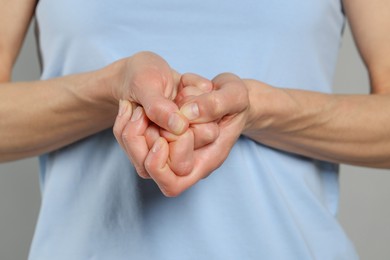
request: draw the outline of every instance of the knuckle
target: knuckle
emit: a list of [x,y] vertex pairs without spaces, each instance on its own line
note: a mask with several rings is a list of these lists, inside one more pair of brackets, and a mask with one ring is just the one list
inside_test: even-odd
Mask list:
[[147,115],[149,116],[154,114],[155,112],[156,114],[157,109],[155,105],[152,102],[152,104],[145,106],[144,105],[144,110],[146,114]]
[[202,180],[204,180],[208,178],[211,174],[213,172],[209,172],[211,173],[208,173],[202,177]]
[[239,99],[246,102],[249,102],[249,94],[247,89],[244,83],[242,81],[241,84],[238,84],[237,94]]
[[142,172],[138,172],[139,177],[141,177],[143,179],[150,179],[150,176],[144,171]]
[[128,143],[133,143],[135,137],[132,135],[131,134],[129,131],[124,131],[121,133],[117,135],[120,136],[122,141],[125,143],[130,144]]
[[159,103],[153,102],[148,106],[144,108],[145,110],[146,115],[148,115],[153,122],[153,119],[158,118],[159,118],[162,112],[162,108],[160,107]]
[[219,76],[223,78],[231,78],[238,77],[234,74],[229,72],[224,72],[219,75]]
[[181,80],[182,83],[187,82],[192,79],[192,78],[194,75],[193,73],[187,72],[183,74]]
[[140,177],[144,179],[146,179],[150,178],[149,175],[144,168],[136,165],[134,166],[136,170],[136,171],[139,176]]
[[193,166],[192,162],[181,162],[174,164],[174,168],[175,174],[177,174],[179,176],[183,176],[187,175],[192,171],[193,167]]
[[217,124],[215,123],[210,123],[208,127],[206,127],[203,133],[202,137],[203,137],[205,141],[209,142],[209,143],[214,141],[219,135],[219,128]]
[[198,86],[201,90],[207,91],[212,89],[212,83],[209,81],[205,79],[201,81]]
[[122,132],[121,135],[121,140],[125,142],[129,142],[130,140],[129,141],[130,138],[128,133],[126,132]]
[[118,140],[118,137],[120,137],[123,130],[125,126],[126,125],[122,122],[121,122],[119,117],[117,117],[115,121],[114,125],[112,129],[114,135]]
[[212,116],[212,117],[216,118],[220,116],[223,110],[223,101],[220,97],[216,92],[211,92],[211,94],[209,98],[210,108],[210,112]]
[[164,195],[164,196],[172,198],[172,197],[176,197],[180,195],[183,191],[183,190],[177,188],[169,187],[163,187],[165,188],[160,188],[162,192]]
[[158,162],[157,162],[149,157],[147,157],[142,163],[143,168],[145,169],[148,174],[153,175],[158,177],[155,178],[161,179],[161,170],[163,170],[159,167]]
[[199,125],[196,127],[194,129],[196,148],[199,148],[214,142],[217,139],[219,135],[219,129],[218,124],[214,122],[210,122],[203,125]]
[[153,165],[153,164],[151,160],[145,160],[144,165],[145,170],[150,173],[151,171],[152,173]]
[[115,124],[113,128],[113,133],[117,140],[118,140],[121,135],[121,130],[117,124]]

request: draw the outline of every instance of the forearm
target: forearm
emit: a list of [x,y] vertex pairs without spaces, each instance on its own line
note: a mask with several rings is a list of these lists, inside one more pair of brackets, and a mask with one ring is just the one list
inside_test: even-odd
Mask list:
[[5,161],[19,159],[25,157],[38,155],[64,146],[109,127],[114,123],[117,107],[113,99],[109,98],[111,94],[109,88],[105,85],[106,78],[110,76],[107,69],[93,72],[75,75],[43,81],[14,83],[5,83],[0,85],[0,161]]
[[330,95],[307,91],[271,88],[264,88],[263,84],[249,79],[246,84],[250,90],[251,116],[244,134],[258,142],[277,148],[291,152],[315,158],[340,163],[344,163],[364,166],[390,168],[390,95]]

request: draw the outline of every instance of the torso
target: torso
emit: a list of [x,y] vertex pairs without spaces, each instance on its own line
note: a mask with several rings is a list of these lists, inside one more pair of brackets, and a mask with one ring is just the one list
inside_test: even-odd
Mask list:
[[[337,166],[274,150],[243,137],[240,138],[222,167],[177,198],[165,198],[153,182],[140,179],[112,135],[110,129],[55,152],[41,157],[43,197],[41,213],[30,255],[31,259],[220,259],[356,259],[355,252],[335,218],[338,197]],[[43,65],[43,79],[96,69],[142,50],[154,51],[166,59],[172,67],[181,72],[195,72],[210,78],[222,72],[229,71],[246,78],[254,78],[278,87],[288,87],[330,92],[344,20],[340,2],[336,0],[309,1],[305,0],[277,1],[252,0],[200,1],[169,0],[133,1],[114,0],[110,1],[40,0],[37,11],[40,47]]]

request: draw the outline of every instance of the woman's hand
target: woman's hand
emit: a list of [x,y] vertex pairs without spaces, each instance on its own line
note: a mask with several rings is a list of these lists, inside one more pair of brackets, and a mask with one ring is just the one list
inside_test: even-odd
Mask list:
[[[126,124],[126,118],[118,117],[115,127],[118,134],[125,133],[126,138],[119,141],[126,148],[127,153],[141,176],[149,176],[155,180],[164,194],[168,196],[176,196],[200,180],[206,177],[223,163],[246,124],[247,114],[249,106],[248,92],[242,80],[233,74],[222,74],[213,79],[213,91],[200,92],[193,87],[183,88],[176,101],[181,107],[182,113],[188,117],[195,130],[193,135],[189,132],[170,143],[166,133],[159,131],[160,135],[158,137],[156,129],[151,131],[154,138],[149,138],[147,132],[149,126],[147,116],[138,108],[138,112],[133,114],[131,120]],[[197,136],[202,137],[202,131],[212,133],[210,139],[198,148],[188,143],[192,140],[196,143]],[[183,167],[174,163],[178,162],[187,162],[191,171],[186,175],[177,174],[173,169]],[[130,119],[130,110],[126,116]],[[213,126],[217,126],[217,131],[213,130]],[[149,145],[147,139],[153,140]],[[141,146],[143,153],[138,152]],[[194,149],[192,154],[190,149]]]
[[[194,162],[194,150],[213,142],[218,135],[218,128],[215,122],[193,125],[181,135],[176,135],[166,130],[161,128],[150,120],[146,114],[143,107],[133,103],[133,105],[128,101],[120,101],[120,109],[114,127],[114,134],[119,143],[125,151],[135,167],[139,175],[143,178],[150,178],[145,161],[153,146],[160,138],[164,139],[169,148],[169,154],[167,160],[167,167],[178,176],[186,175],[192,171]],[[179,93],[177,97],[178,100],[183,99],[184,95],[188,96],[203,93],[211,92],[212,86],[210,81],[194,74],[187,74],[181,78],[178,89]]]
[[[149,119],[160,127],[178,135],[183,134],[188,128],[188,120],[182,115],[174,101],[180,81],[180,75],[175,71],[158,55],[148,52],[142,52],[109,65],[99,70],[34,82],[12,83],[3,83],[0,87],[0,119],[0,136],[2,140],[0,147],[0,161],[7,161],[45,153],[61,148],[83,138],[111,127],[115,120],[119,100],[127,100],[143,107]],[[50,101],[41,103],[42,99]],[[14,111],[11,115],[8,111]],[[13,40],[11,45],[15,45]]]
[[120,100],[127,100],[133,103],[142,106],[148,118],[160,127],[178,135],[183,134],[188,128],[188,121],[179,111],[179,109],[173,101],[177,94],[180,82],[180,74],[171,68],[165,60],[156,54],[149,52],[140,52],[129,58],[120,60],[107,67],[108,70],[111,70],[112,80],[106,83],[110,86],[112,95],[116,104]]

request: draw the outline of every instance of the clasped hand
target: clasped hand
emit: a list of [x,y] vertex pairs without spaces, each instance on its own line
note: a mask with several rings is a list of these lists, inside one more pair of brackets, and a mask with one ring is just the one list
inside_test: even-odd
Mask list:
[[245,127],[249,109],[249,101],[247,89],[243,81],[239,77],[228,73],[220,74],[211,81],[194,74],[188,74],[180,75],[169,67],[159,56],[149,53],[144,53],[136,57],[139,64],[132,64],[138,70],[125,80],[124,89],[130,89],[130,94],[122,95],[119,111],[114,126],[114,135],[142,178],[152,178],[166,196],[177,196],[185,190],[207,176],[224,162],[233,146]]

